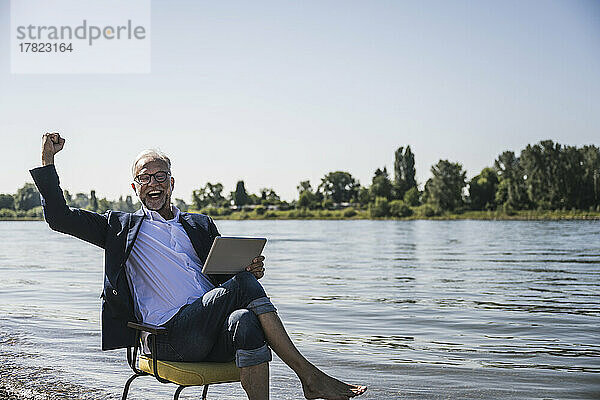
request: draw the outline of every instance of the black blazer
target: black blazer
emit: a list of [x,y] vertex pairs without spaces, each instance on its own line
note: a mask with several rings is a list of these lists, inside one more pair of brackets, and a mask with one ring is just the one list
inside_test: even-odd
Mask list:
[[[136,321],[132,297],[124,267],[135,241],[145,215],[141,209],[134,213],[111,211],[100,214],[81,209],[69,208],[66,204],[54,164],[29,170],[41,195],[45,219],[51,229],[71,235],[105,249],[104,268],[104,288],[102,294],[102,349],[107,350],[131,346],[135,344],[135,331],[127,326],[127,321]],[[187,233],[198,256],[204,263],[214,240],[219,234],[213,220],[208,216],[201,214],[181,213],[179,220]],[[208,275],[215,287],[228,279],[233,275]]]

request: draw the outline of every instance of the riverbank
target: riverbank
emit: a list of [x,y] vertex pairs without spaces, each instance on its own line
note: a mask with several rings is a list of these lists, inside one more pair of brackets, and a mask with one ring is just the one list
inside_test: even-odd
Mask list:
[[[38,365],[44,363],[42,359],[39,363],[30,363],[35,356],[31,354],[18,352],[13,353],[13,349],[2,349],[0,340],[0,352],[3,358],[3,364],[0,368],[0,400],[96,400],[112,398],[103,389],[87,387],[81,384],[70,382],[58,373],[56,369]],[[27,358],[30,362],[25,364],[20,361]]]
[[468,211],[460,213],[445,212],[438,215],[427,215],[417,212],[405,217],[372,217],[368,210],[361,210],[347,209],[345,210],[309,210],[269,211],[263,214],[257,214],[253,212],[237,212],[226,215],[211,215],[214,219],[221,220],[596,220],[600,219],[600,212],[572,211],[534,211],[526,210],[507,213],[499,211]]
[[[233,211],[222,209],[211,209],[206,213],[216,220],[539,220],[543,221],[560,220],[600,220],[600,212],[594,211],[570,210],[523,210],[507,213],[503,211],[466,211],[457,213],[445,212],[440,214],[426,215],[418,208],[414,210],[412,215],[404,217],[373,217],[368,210],[347,208],[338,210],[318,210],[296,209],[283,211],[279,210],[271,210],[262,212],[250,211]],[[0,217],[0,221],[42,221],[44,217]],[[200,212],[194,209],[189,212]]]

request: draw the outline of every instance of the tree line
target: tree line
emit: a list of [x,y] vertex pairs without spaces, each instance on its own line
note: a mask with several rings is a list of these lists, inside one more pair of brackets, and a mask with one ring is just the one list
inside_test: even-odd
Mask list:
[[[19,188],[15,194],[0,194],[0,218],[16,218],[21,217],[42,218],[42,211],[40,195],[35,185],[31,183],[26,183],[23,187]],[[135,212],[140,206],[139,201],[133,202],[132,196],[120,197],[117,201],[112,201],[105,198],[97,198],[94,189],[89,194],[83,193],[72,194],[67,190],[62,191],[66,202],[69,207],[81,208],[102,213],[108,210],[117,210],[131,212]]]
[[[243,180],[238,181],[234,191],[225,194],[223,184],[209,182],[192,193],[192,202],[188,205],[183,199],[175,199],[174,203],[182,210],[190,209],[215,215],[225,215],[242,210],[253,210],[260,215],[272,208],[281,210],[298,209],[308,210],[352,207],[368,210],[371,217],[408,217],[418,210],[426,217],[449,212],[459,213],[468,210],[500,210],[508,214],[521,210],[581,210],[600,211],[600,149],[594,145],[577,146],[561,145],[548,139],[533,145],[527,145],[518,155],[511,151],[504,151],[477,175],[468,180],[462,164],[443,159],[431,167],[431,176],[420,189],[416,180],[415,155],[409,146],[398,148],[394,154],[393,177],[385,167],[375,169],[370,185],[364,186],[347,171],[332,171],[324,175],[315,188],[308,179],[297,184],[298,197],[290,202],[282,201],[273,188],[261,188],[257,194],[248,193]],[[0,194],[0,217],[41,215],[39,195],[33,184],[27,183],[14,194]],[[65,190],[65,198],[69,206],[103,212],[109,209],[133,212],[140,207],[139,202],[134,203],[130,195],[113,202],[104,198],[98,199],[94,191],[72,195]]]

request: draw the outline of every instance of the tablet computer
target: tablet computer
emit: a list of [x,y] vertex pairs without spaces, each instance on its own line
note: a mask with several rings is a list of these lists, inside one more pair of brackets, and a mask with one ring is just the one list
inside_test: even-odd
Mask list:
[[267,240],[266,238],[230,237],[224,237],[220,236],[215,238],[203,267],[202,273],[209,274],[233,274],[242,271],[251,264],[253,259],[261,254]]

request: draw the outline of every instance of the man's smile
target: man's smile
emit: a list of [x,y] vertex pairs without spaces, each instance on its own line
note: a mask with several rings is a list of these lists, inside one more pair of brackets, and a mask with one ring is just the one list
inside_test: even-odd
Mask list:
[[158,199],[163,193],[163,191],[161,190],[151,190],[153,191],[149,191],[147,195],[151,198],[154,199]]

